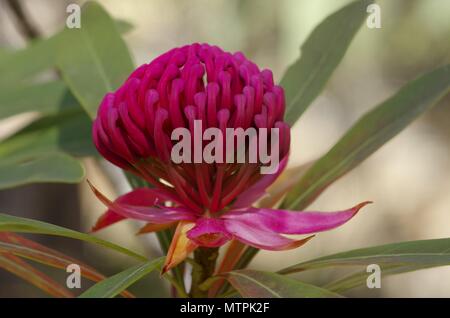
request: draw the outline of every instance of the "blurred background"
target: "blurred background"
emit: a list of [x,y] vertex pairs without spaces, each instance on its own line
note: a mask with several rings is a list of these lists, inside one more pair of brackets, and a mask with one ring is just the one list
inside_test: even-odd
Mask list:
[[[284,252],[260,252],[250,266],[255,269],[276,270],[307,259],[350,249],[400,241],[450,237],[450,101],[448,97],[383,147],[361,165],[327,189],[309,209],[334,210],[348,207],[365,200],[376,202],[348,224],[336,230],[321,234],[301,249]],[[382,29],[369,29],[364,24],[324,91],[293,128],[292,152],[290,162],[292,166],[312,161],[325,153],[360,116],[420,74],[450,61],[450,0],[378,0],[381,10]],[[173,47],[194,42],[206,42],[218,45],[228,51],[241,51],[262,67],[272,68],[277,80],[298,56],[300,45],[316,25],[328,15],[349,2],[345,0],[189,0],[135,0],[131,1],[103,0],[102,4],[113,17],[129,21],[134,28],[124,36],[138,66]],[[41,184],[0,191],[0,212],[34,218],[86,232],[104,210],[83,181],[80,185]],[[37,0],[0,0],[0,49],[16,49],[24,47],[36,36],[48,37],[65,26],[67,4],[85,1]],[[348,295],[356,297],[450,297],[450,266],[388,277],[382,283],[381,289],[368,290],[365,286],[354,290]],[[38,241],[78,258],[108,275],[118,272],[131,262],[128,258],[71,240],[35,236]],[[160,251],[153,235],[135,237],[138,224],[128,220],[102,231],[99,236],[153,257],[159,256]],[[98,164],[86,159],[87,176],[112,197],[129,190],[125,180],[117,169],[105,163]],[[0,271],[0,297],[46,297],[39,290],[4,271]],[[131,290],[142,296],[168,296],[167,287],[154,275],[136,284]],[[27,124],[37,114],[24,114],[0,121],[0,141]],[[313,271],[297,276],[305,281],[320,284],[334,280],[343,270]],[[11,2],[20,5],[22,16],[12,7]],[[65,282],[65,273],[61,270],[59,281]]]

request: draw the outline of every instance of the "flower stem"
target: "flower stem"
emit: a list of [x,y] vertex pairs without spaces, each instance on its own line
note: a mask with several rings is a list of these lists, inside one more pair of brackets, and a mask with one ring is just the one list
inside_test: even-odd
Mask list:
[[208,296],[208,291],[201,287],[203,283],[207,280],[214,274],[216,262],[218,255],[218,248],[207,248],[199,247],[194,252],[194,261],[200,266],[194,266],[192,272],[192,285],[190,293],[190,297],[197,298],[204,298]]

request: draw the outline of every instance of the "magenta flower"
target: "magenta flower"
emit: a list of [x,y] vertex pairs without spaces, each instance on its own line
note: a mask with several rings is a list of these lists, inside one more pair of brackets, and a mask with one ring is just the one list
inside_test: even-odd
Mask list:
[[[305,243],[309,238],[298,240],[287,238],[281,234],[309,234],[331,229],[343,224],[355,215],[367,202],[362,203],[350,209],[331,213],[291,211],[252,207],[255,202],[265,195],[265,191],[286,167],[290,144],[290,128],[283,120],[285,105],[283,88],[274,84],[271,70],[261,70],[240,52],[232,54],[206,44],[194,44],[173,49],[135,70],[118,90],[105,96],[100,106],[93,127],[93,138],[98,151],[110,162],[144,179],[155,188],[139,188],[111,202],[92,186],[95,194],[109,209],[99,220],[93,230],[97,230],[126,218],[147,221],[148,225],[140,232],[150,232],[177,225],[177,229],[167,258],[165,271],[176,265],[198,246],[218,247],[233,239],[258,248],[270,250],[283,250],[297,247]],[[190,161],[175,164],[170,157],[175,143],[171,134],[176,128],[185,127],[195,136],[195,121],[200,121],[202,132],[211,127],[218,128],[225,134],[226,128],[268,128],[277,128],[279,137],[276,145],[279,155],[279,164],[274,174],[264,174],[260,171],[265,165],[258,156],[256,163],[226,161],[211,163]],[[228,152],[224,142],[221,146],[225,156],[237,156]],[[274,153],[276,144],[271,143],[267,153]],[[207,145],[202,139],[200,149],[204,150]],[[274,141],[274,135],[269,133],[267,138]],[[252,151],[247,151],[244,156],[250,157]],[[192,159],[195,151],[186,155]]]

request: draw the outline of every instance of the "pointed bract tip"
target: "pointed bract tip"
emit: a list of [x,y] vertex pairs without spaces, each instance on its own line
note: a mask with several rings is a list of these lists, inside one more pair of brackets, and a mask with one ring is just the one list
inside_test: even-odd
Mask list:
[[92,226],[88,232],[90,234],[94,233],[103,228],[105,226],[101,226],[99,223],[99,221],[97,221],[97,223]]
[[168,265],[164,265],[164,266],[161,271],[160,274],[160,276],[162,276],[166,274],[170,269]]
[[92,233],[96,232],[105,226],[102,226],[103,216],[105,214],[101,215],[97,220],[96,223],[92,226],[88,232],[88,233]]
[[354,209],[354,215],[355,215],[365,206],[369,204],[371,204],[374,202],[372,201],[365,201],[361,203],[360,203],[352,208],[353,211]]
[[86,181],[88,184],[90,188],[95,195],[95,196],[100,197],[98,196],[102,196],[102,195],[98,189],[97,191],[97,189],[92,183],[89,179],[86,179]]
[[161,231],[172,227],[176,225],[178,223],[176,222],[170,222],[166,223],[158,224],[152,223],[148,223],[139,229],[135,234],[135,235],[139,235],[151,233]]
[[86,181],[90,187],[91,189],[95,189],[95,188],[89,179],[86,179]]
[[314,235],[313,235],[306,237],[306,238],[294,241],[288,245],[287,245],[282,249],[280,250],[288,250],[292,249],[297,248],[304,245],[305,244],[313,238],[316,236]]
[[311,235],[299,241],[300,245],[299,243],[298,247],[303,245],[305,244],[315,237],[317,235],[313,234],[315,235]]

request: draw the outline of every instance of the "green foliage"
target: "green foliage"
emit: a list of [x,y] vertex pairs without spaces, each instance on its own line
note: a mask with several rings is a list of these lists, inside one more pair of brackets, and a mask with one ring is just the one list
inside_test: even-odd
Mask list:
[[9,161],[26,157],[34,157],[44,155],[50,152],[64,152],[74,156],[95,156],[98,154],[91,139],[91,119],[83,112],[77,111],[75,112],[66,112],[40,118],[0,144],[0,162]]
[[298,281],[275,273],[252,270],[239,270],[227,274],[227,279],[231,284],[243,297],[258,298],[331,298],[341,297],[340,295],[319,287]]
[[68,91],[66,85],[61,81],[49,81],[49,82],[34,84],[19,84],[12,88],[0,88],[0,105],[3,105],[0,109],[0,118],[4,118],[21,113],[30,112],[38,112],[41,114],[53,114],[79,108],[78,103]]
[[[438,266],[450,265],[450,239],[439,239],[403,242],[353,250],[322,257],[294,265],[280,271],[281,274],[287,274],[315,269],[332,268],[346,266],[366,266],[372,264],[376,264],[380,266],[384,277],[390,275],[413,271]],[[366,281],[367,273],[365,272],[354,274],[327,285],[326,288],[335,291],[341,292],[360,285]]]
[[[65,44],[71,47],[73,43],[67,42],[72,40],[76,30],[65,29],[46,39],[35,40],[27,47],[16,52],[4,51],[0,55],[0,119],[27,112],[35,112],[44,117],[39,118],[28,127],[0,143],[0,170],[6,172],[0,176],[0,188],[7,188],[31,183],[52,182],[75,183],[81,181],[84,174],[81,162],[70,156],[96,156],[97,154],[91,139],[91,120],[82,110],[79,102],[68,89],[67,85],[60,80],[53,80],[45,82],[34,80],[41,74],[54,70],[61,54],[66,54],[60,48]],[[106,20],[106,27],[123,32],[129,31],[133,27],[128,22],[121,20],[112,21],[102,9],[96,4],[89,4],[93,9],[89,10],[87,25],[88,33],[94,29],[94,36],[100,36],[92,25]],[[109,45],[115,41],[121,40],[117,34],[108,42],[95,41],[101,45]],[[111,59],[118,58],[123,61],[130,60],[129,56],[116,56],[110,53]],[[55,167],[50,161],[55,158]],[[80,64],[71,64],[78,68]]]
[[[133,69],[133,64],[128,50],[111,18],[97,3],[89,2],[83,8],[83,28],[76,30],[60,43],[62,52],[58,58],[58,63],[62,76],[72,92],[91,118],[95,117],[98,106],[105,94],[116,89],[127,77]],[[157,233],[158,239],[164,252],[167,253],[172,236],[171,229]],[[127,175],[128,180],[133,187],[149,186],[146,182],[132,175]],[[174,270],[174,274],[179,284],[183,285],[182,269],[179,267]]]
[[42,272],[34,268],[20,258],[10,254],[0,254],[0,268],[4,269],[9,272],[19,277],[40,289],[46,293],[52,296],[57,297],[73,297],[72,293]]
[[403,266],[407,267],[412,266],[444,265],[450,263],[450,239],[447,238],[443,239],[438,239],[414,241],[388,244],[374,247],[357,249],[322,257],[291,266],[279,272],[286,274],[308,270],[328,267],[341,266],[367,265],[371,264]]
[[75,239],[102,246],[115,251],[142,261],[147,259],[145,257],[123,247],[88,234],[76,231],[52,224],[36,220],[25,218],[17,217],[5,214],[0,214],[0,232],[34,233],[38,234],[42,234],[60,236]]
[[[74,30],[65,29],[46,39],[39,39],[32,42],[29,46],[14,53],[8,52],[0,55],[0,87],[11,87],[23,80],[29,81],[39,74],[46,71],[50,70],[56,66],[57,57],[60,53],[59,49],[61,40],[66,43],[68,34]],[[127,22],[122,20],[114,21],[115,25],[113,29],[117,29],[124,33],[130,30],[133,27]]]
[[0,162],[0,189],[9,188],[30,183],[56,182],[67,183],[78,183],[84,178],[84,168],[78,161],[69,156],[62,153],[52,153],[36,157],[23,157],[18,160],[11,162]]
[[82,8],[83,27],[79,29],[71,29],[59,43],[58,65],[65,81],[80,103],[85,109],[91,118],[95,117],[97,108],[105,94],[114,90],[123,82],[133,69],[133,63],[125,43],[120,36],[119,32],[112,18],[96,2],[89,2]]
[[33,42],[26,48],[13,53],[14,54],[9,54],[0,60],[0,87],[10,87],[18,83],[23,80],[29,80],[38,74],[50,69],[55,65],[57,46],[58,41],[61,36],[61,32],[47,39],[40,39]]
[[[97,282],[106,278],[96,270],[80,261],[57,251],[30,240],[11,232],[0,232],[0,267],[12,272],[12,273],[20,276],[22,272],[22,268],[24,268],[24,273],[27,279],[32,283],[39,284],[42,279],[49,286],[53,285],[58,287],[57,289],[53,288],[56,292],[61,289],[63,296],[67,295],[71,297],[72,295],[62,287],[56,284],[48,277],[44,274],[27,276],[26,273],[31,270],[31,272],[40,273],[20,258],[27,259],[55,268],[65,270],[69,265],[76,264],[80,267],[80,275],[92,281]],[[129,292],[123,292],[123,297],[133,297]]]
[[112,298],[119,294],[134,283],[152,272],[157,269],[161,269],[162,265],[164,261],[164,256],[155,260],[143,263],[129,268],[98,283],[93,286],[78,297],[83,298]]

